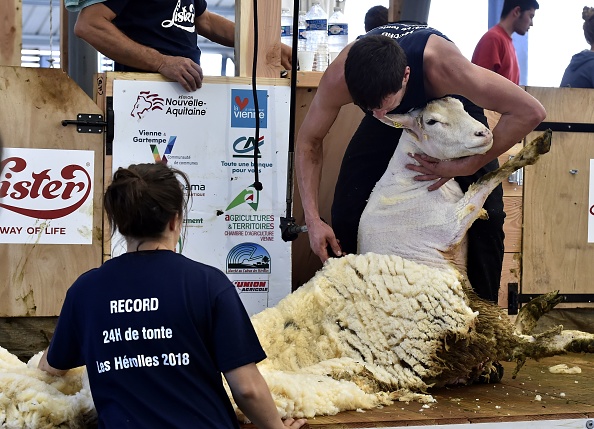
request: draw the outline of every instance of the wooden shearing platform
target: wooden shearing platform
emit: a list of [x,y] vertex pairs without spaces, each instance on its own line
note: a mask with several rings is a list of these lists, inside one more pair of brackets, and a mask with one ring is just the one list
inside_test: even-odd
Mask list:
[[[535,361],[528,360],[516,378],[511,379],[515,364],[504,362],[505,374],[500,384],[482,384],[434,389],[428,391],[438,402],[425,406],[417,402],[397,402],[381,409],[343,412],[333,416],[325,416],[308,419],[309,426],[314,429],[388,428],[405,427],[435,427],[446,429],[462,428],[474,423],[478,429],[504,429],[594,428],[594,354],[569,354]],[[554,374],[549,372],[549,367],[563,363],[570,367],[578,366],[583,371],[579,374]],[[255,426],[243,425],[247,429]]]

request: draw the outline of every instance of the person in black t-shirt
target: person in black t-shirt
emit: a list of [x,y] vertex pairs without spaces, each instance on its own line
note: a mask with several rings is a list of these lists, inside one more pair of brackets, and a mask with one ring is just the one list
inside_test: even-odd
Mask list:
[[[170,79],[177,81],[188,91],[193,91],[202,86],[203,74],[200,65],[200,50],[197,45],[197,34],[224,46],[233,47],[235,39],[235,23],[208,10],[205,0],[95,0],[81,10],[74,28],[75,34],[86,41],[100,52],[116,62],[115,71],[134,71],[157,72]],[[291,66],[291,47],[281,44],[281,65],[288,70]],[[79,10],[80,6],[68,6],[69,11]]]

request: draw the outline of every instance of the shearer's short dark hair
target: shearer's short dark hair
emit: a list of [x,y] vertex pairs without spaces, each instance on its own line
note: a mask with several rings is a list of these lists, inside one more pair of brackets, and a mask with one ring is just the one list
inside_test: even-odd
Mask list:
[[501,18],[505,18],[515,7],[520,6],[521,13],[532,8],[539,9],[539,3],[535,0],[505,0],[504,3],[501,14]]
[[366,110],[378,109],[385,97],[399,91],[402,87],[402,82],[407,64],[406,54],[395,40],[387,36],[381,35],[370,35],[363,37],[355,42],[349,50],[345,64],[345,80],[351,96],[355,104]]

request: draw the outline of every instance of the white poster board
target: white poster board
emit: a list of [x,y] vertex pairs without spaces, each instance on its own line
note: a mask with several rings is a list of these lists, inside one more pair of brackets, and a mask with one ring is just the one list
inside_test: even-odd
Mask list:
[[[291,291],[291,271],[290,244],[282,240],[279,225],[285,207],[286,193],[290,87],[286,86],[258,86],[258,108],[260,117],[258,170],[263,189],[259,191],[254,188],[255,106],[251,85],[228,83],[206,83],[196,92],[186,92],[178,83],[114,80],[113,99],[115,129],[113,147],[113,170],[137,163],[164,162],[185,172],[190,177],[192,201],[185,221],[186,230],[182,253],[189,258],[214,266],[225,272],[235,285],[249,314],[254,314],[274,305]],[[112,256],[125,252],[122,240],[113,239]]]
[[590,159],[590,179],[588,191],[588,243],[594,243],[594,159]]
[[0,243],[21,244],[92,244],[93,220],[93,200],[94,152],[85,150],[36,149],[32,148],[4,148],[0,181]]

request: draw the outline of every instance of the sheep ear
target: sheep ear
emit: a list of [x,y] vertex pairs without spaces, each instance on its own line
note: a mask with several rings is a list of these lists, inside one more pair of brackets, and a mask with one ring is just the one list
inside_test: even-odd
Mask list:
[[388,114],[379,120],[386,124],[396,128],[402,128],[406,129],[409,133],[414,135],[419,141],[422,135],[422,130],[420,125],[420,121],[418,116],[413,114]]

